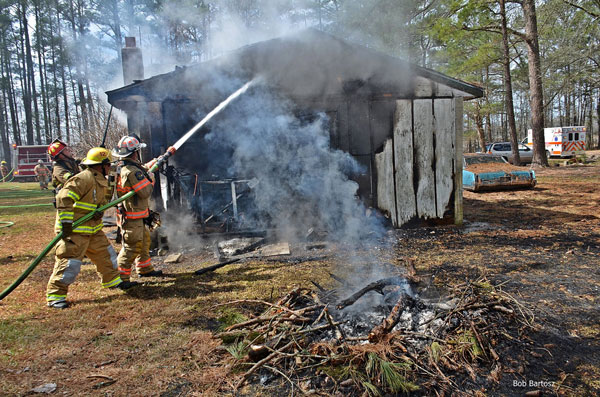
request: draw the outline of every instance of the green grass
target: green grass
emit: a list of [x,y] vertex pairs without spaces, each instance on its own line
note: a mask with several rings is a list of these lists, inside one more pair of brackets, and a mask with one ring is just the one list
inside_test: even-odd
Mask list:
[[[0,183],[0,215],[2,218],[9,217],[26,213],[31,214],[53,213],[55,209],[52,205],[53,198],[53,194],[51,190],[40,190],[38,183],[18,183],[13,182],[9,183]],[[3,208],[1,207],[5,206],[42,205],[46,206]]]
[[[53,196],[51,190],[41,191],[37,182],[25,183],[13,182],[9,183],[0,183],[0,221],[13,223],[13,226],[0,227],[0,238],[4,243],[0,242],[0,246],[6,254],[6,248],[10,246],[9,253],[14,256],[27,255],[36,255],[51,239],[55,218],[55,209],[52,204]],[[32,205],[45,204],[41,206],[23,207],[1,208],[5,206]]]
[[31,342],[35,341],[42,333],[41,329],[34,326],[30,322],[23,318],[16,318],[9,320],[0,320],[0,335],[2,336],[0,339],[0,362],[11,362],[14,356],[18,353],[27,349]]
[[219,323],[218,331],[220,332],[223,331],[230,326],[245,321],[247,321],[247,317],[242,314],[234,309],[228,309],[222,309],[221,316],[217,320]]
[[13,182],[4,183],[0,183],[0,193],[7,191],[40,191],[39,184],[38,182]]

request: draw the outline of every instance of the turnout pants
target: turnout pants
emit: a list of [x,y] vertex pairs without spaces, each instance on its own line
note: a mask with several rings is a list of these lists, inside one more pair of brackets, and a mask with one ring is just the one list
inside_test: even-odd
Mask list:
[[38,181],[41,188],[47,188],[48,186],[48,178],[45,176],[37,176]]
[[151,242],[149,230],[143,222],[143,219],[127,219],[121,227],[122,231],[123,243],[117,259],[120,274],[122,281],[129,281],[131,276],[132,268],[134,261],[136,264],[136,270],[138,274],[146,274],[154,270],[149,253]]
[[116,252],[109,242],[104,232],[101,230],[94,234],[89,234],[73,233],[66,240],[61,238],[56,247],[55,264],[53,272],[48,283],[47,292],[47,301],[65,301],[69,285],[73,283],[80,271],[84,256],[86,256],[94,263],[101,278],[102,287],[107,288],[121,284],[121,280],[117,267],[117,256]]

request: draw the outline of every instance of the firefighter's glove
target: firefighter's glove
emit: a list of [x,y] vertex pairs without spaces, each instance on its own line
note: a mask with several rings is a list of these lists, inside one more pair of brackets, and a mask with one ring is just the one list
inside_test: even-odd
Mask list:
[[62,222],[61,225],[62,230],[63,238],[65,238],[72,234],[73,230],[72,227],[72,223],[68,222]]
[[103,216],[104,216],[104,212],[102,211],[96,211],[92,217],[92,219],[97,220],[102,220]]

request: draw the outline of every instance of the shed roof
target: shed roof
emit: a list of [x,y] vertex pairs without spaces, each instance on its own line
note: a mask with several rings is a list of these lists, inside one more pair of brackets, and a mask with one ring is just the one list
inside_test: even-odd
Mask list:
[[437,72],[341,39],[313,28],[309,28],[292,34],[242,47],[218,58],[183,68],[176,67],[175,71],[159,75],[107,92],[109,104],[124,109],[130,101],[162,101],[166,99],[181,99],[207,97],[211,92],[223,90],[224,77],[233,77],[237,80],[248,80],[260,76],[268,84],[295,98],[312,98],[354,94],[383,94],[408,95],[414,91],[415,77],[422,77],[451,88],[454,95],[470,98],[483,96],[483,90],[479,87]]

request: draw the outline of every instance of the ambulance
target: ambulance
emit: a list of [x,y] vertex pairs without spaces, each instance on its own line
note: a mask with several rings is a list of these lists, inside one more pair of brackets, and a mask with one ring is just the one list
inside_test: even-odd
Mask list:
[[[545,143],[546,153],[548,157],[572,157],[581,154],[585,151],[585,143],[586,127],[582,126],[571,126],[567,127],[558,127],[544,128]],[[528,130],[526,145],[533,148],[532,130]]]

